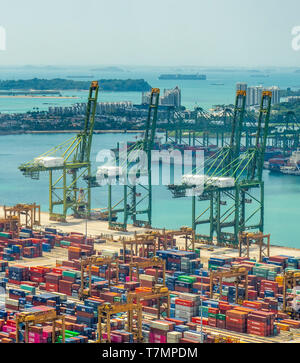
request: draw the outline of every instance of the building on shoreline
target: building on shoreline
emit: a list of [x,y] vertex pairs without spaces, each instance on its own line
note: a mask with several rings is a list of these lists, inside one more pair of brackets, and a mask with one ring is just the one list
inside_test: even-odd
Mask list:
[[[173,106],[177,108],[181,108],[181,89],[177,86],[173,89],[164,89],[164,93],[160,98],[159,103],[160,105],[169,106]],[[148,92],[142,94],[142,104],[149,104],[150,100],[150,92]]]
[[[133,106],[132,102],[128,101],[123,101],[119,102],[103,102],[97,103],[96,113],[98,114],[117,113],[125,110],[129,110],[133,108]],[[65,107],[49,107],[48,112],[53,115],[82,115],[86,113],[86,104],[84,103],[78,103],[73,106]]]
[[237,83],[236,86],[236,90],[243,90],[247,92],[246,101],[246,107],[259,106],[260,104],[262,93],[265,90],[272,91],[272,105],[280,103],[280,88],[276,86],[273,86],[266,88],[261,85],[257,86],[248,86],[247,83]]

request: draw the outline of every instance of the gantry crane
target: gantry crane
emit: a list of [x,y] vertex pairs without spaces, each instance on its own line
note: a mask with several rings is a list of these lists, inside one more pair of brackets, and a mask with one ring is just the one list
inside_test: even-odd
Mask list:
[[[263,233],[264,219],[264,184],[262,178],[263,165],[267,139],[270,114],[272,93],[268,91],[263,91],[260,107],[255,142],[254,146],[241,153],[241,140],[245,110],[246,92],[237,90],[230,139],[230,144],[223,147],[212,157],[205,161],[201,169],[202,174],[204,169],[204,174],[201,183],[202,188],[201,193],[192,193],[192,227],[195,232],[198,225],[208,225],[209,233],[205,235],[196,234],[195,238],[212,244],[216,234],[217,245],[238,247],[239,241],[239,232],[247,230],[257,229]],[[200,187],[192,182],[191,184],[170,185],[169,188],[175,197],[185,197],[187,190]],[[206,206],[198,217],[196,214],[196,201],[206,202]],[[194,170],[193,174],[197,175],[200,170]],[[260,191],[258,196],[254,190]],[[250,203],[252,208],[246,208]]]
[[[193,229],[189,227],[184,226],[177,230],[165,230],[165,228],[162,232],[162,236],[159,239],[158,246],[158,250],[162,249],[160,247],[162,243],[162,245],[164,250],[166,250],[168,246],[166,242],[168,237],[172,239],[173,240],[175,236],[184,238],[185,244],[184,250],[187,251],[195,251],[195,234]],[[172,248],[176,245],[172,242],[171,248]]]
[[[127,165],[117,165],[121,168],[125,166],[127,167],[125,177],[123,195],[122,199],[115,203],[113,200],[113,188],[112,183],[108,183],[108,212],[109,228],[113,229],[127,231],[128,218],[131,217],[133,225],[139,227],[151,227],[152,223],[152,184],[151,161],[151,152],[153,148],[156,129],[160,89],[156,88],[152,88],[149,107],[144,136],[144,139],[139,141],[132,147],[127,149]],[[129,180],[128,173],[132,167],[136,162],[131,160],[131,156],[137,155],[136,152],[140,150],[144,151],[147,157],[147,162],[145,175],[147,180],[143,185],[140,181]],[[121,213],[123,222],[113,220],[113,216],[117,215],[119,218]],[[144,219],[140,218],[145,215]],[[119,156],[117,160],[121,160]]]
[[197,106],[194,109],[190,114],[190,117],[192,117],[193,123],[185,123],[185,116],[182,111],[178,109],[174,106],[168,106],[168,123],[163,126],[165,130],[165,143],[170,145],[176,148],[178,146],[180,151],[182,146],[194,146],[203,147],[209,145],[209,133],[212,128],[211,119],[212,119],[210,114],[202,108]]
[[55,343],[56,331],[56,323],[61,323],[62,338],[62,342],[65,343],[65,315],[58,316],[54,307],[52,310],[50,307],[48,311],[29,311],[18,313],[17,312],[15,320],[16,326],[16,343],[19,343],[20,324],[25,324],[25,335],[24,339],[25,343],[29,343],[29,328],[31,324],[33,325],[47,323],[52,322],[52,343]]
[[273,147],[280,148],[283,152],[283,156],[286,157],[292,150],[296,150],[300,143],[300,125],[294,111],[289,111],[282,115],[282,123],[280,122],[274,125],[269,135],[270,141]]
[[[20,171],[27,177],[38,180],[41,172],[49,172],[49,205],[50,219],[55,220],[66,221],[67,212],[71,208],[75,217],[89,218],[91,214],[91,164],[90,157],[92,142],[99,86],[97,81],[93,81],[90,87],[86,115],[83,130],[74,137],[57,146],[30,162],[23,164],[19,167]],[[82,180],[87,178],[87,185],[84,181],[81,186],[79,185]]]
[[138,250],[140,246],[142,250],[141,257],[145,257],[149,258],[150,257],[150,253],[156,254],[157,247],[156,244],[156,240],[157,236],[154,234],[137,234],[135,231],[134,238],[130,239],[126,239],[124,238],[122,239],[123,249],[123,262],[126,263],[126,250],[128,245],[130,248],[130,260],[132,263],[134,254],[137,256],[139,255]]
[[[119,280],[119,263],[118,259],[114,259],[109,257],[94,256],[90,256],[83,259],[81,259],[81,286],[79,290],[79,299],[83,299],[91,296],[92,284],[92,266],[108,266],[108,285],[110,286],[112,282],[111,272],[114,268],[116,271],[116,277],[113,281],[117,284]],[[88,271],[88,287],[89,288],[85,289],[85,272],[86,268]]]
[[152,268],[156,268],[156,284],[157,282],[158,276],[158,272],[157,268],[158,268],[162,269],[163,275],[163,284],[165,287],[165,277],[166,265],[166,261],[158,257],[154,257],[148,261],[136,262],[131,262],[129,265],[129,272],[130,280],[132,280],[133,276],[133,270],[134,268],[137,276],[137,280],[140,281],[139,274],[139,269]]
[[41,218],[40,210],[40,206],[35,204],[18,204],[12,207],[10,207],[4,206],[4,218],[7,219],[12,218],[14,217],[18,219],[20,228],[22,225],[23,227],[33,229],[34,226],[40,226]]
[[[240,233],[239,238],[239,256],[241,257],[245,257],[249,258],[250,256],[250,245],[254,244],[258,246],[259,250],[259,262],[263,262],[263,257],[269,257],[270,255],[270,234],[265,234],[261,232],[255,232],[257,233],[249,232],[245,232],[245,231]],[[265,240],[267,240],[267,243],[265,243]]]
[[[128,245],[130,250],[128,254],[123,252],[123,260],[126,264],[126,256],[129,255],[129,260],[133,263],[133,255],[137,256],[150,258],[150,255],[155,256],[157,251],[161,250],[165,250],[169,248],[173,249],[176,245],[175,236],[184,238],[185,244],[185,251],[195,251],[195,244],[194,231],[189,227],[182,227],[178,230],[168,230],[164,229],[160,232],[161,231],[152,230],[142,234],[138,234],[135,232],[133,238],[127,239],[124,237],[119,240],[123,245],[123,251],[126,252]],[[139,252],[139,246],[142,249]]]
[[[126,331],[134,334],[134,337],[137,342],[143,342],[142,329],[142,306],[140,303],[136,304],[131,303],[119,304],[113,305],[109,303],[106,303],[98,307],[98,342],[101,343],[106,342],[111,344],[111,319],[112,315],[120,313],[127,313],[127,324]],[[136,314],[136,327],[134,327],[134,314]],[[106,333],[106,338],[103,337],[104,333]]]
[[[2,232],[11,232],[12,236],[12,238],[17,238],[19,235],[19,228],[21,227],[20,223],[20,219],[18,216],[12,215],[7,215],[6,212],[4,218],[0,218],[0,227]],[[5,211],[5,206],[4,209]]]
[[234,281],[236,289],[235,299],[235,303],[238,303],[238,286],[241,282],[243,278],[244,280],[245,296],[245,300],[248,300],[248,271],[243,267],[237,267],[239,268],[234,268],[233,267],[231,271],[220,272],[216,271],[210,271],[210,298],[214,297],[213,296],[213,289],[214,281],[216,278],[219,282],[220,298],[222,295],[222,285],[223,279],[235,279]]
[[163,314],[164,312],[169,319],[170,315],[170,293],[167,287],[154,287],[148,291],[138,292],[129,292],[127,296],[127,301],[130,303],[135,303],[139,304],[143,301],[156,300],[157,302],[157,319],[159,319],[164,318]]

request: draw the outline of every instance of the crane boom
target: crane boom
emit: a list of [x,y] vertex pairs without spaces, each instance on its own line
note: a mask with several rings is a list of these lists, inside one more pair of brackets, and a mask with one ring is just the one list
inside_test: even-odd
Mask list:
[[[90,155],[92,143],[99,86],[98,81],[93,81],[90,87],[84,126],[83,130],[74,137],[53,148],[47,152],[27,163],[22,164],[19,169],[24,175],[38,180],[41,172],[49,172],[49,207],[50,219],[54,220],[65,221],[69,209],[73,210],[75,216],[80,217],[90,217],[91,207],[91,187],[90,180],[91,168]],[[80,188],[79,183],[84,179],[89,179],[88,186],[84,183]],[[60,172],[60,175],[54,180],[54,172]],[[60,211],[55,211],[58,206]],[[78,199],[78,192],[80,197]]]

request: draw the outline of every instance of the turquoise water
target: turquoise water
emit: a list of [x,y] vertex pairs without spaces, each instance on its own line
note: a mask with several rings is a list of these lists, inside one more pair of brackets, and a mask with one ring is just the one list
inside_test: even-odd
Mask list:
[[[270,77],[251,77],[252,72],[241,70],[230,72],[219,72],[207,69],[199,72],[207,74],[207,81],[164,81],[158,80],[159,74],[170,72],[166,69],[153,71],[138,69],[131,69],[124,72],[112,73],[91,72],[90,68],[84,68],[60,69],[0,68],[0,79],[54,78],[59,77],[63,78],[74,75],[93,75],[93,79],[110,78],[114,79],[143,78],[153,87],[170,88],[179,85],[182,90],[182,104],[189,108],[193,108],[196,104],[207,109],[216,104],[228,104],[234,101],[235,86],[237,82],[246,82],[250,85],[262,84],[266,86],[278,85],[282,88],[300,88],[300,73],[294,73],[293,69],[275,70],[263,70],[261,74],[268,74]],[[0,204],[12,205],[19,202],[30,203],[35,201],[41,204],[43,210],[48,211],[48,175],[42,175],[39,181],[27,179],[16,168],[23,162],[28,161],[67,139],[70,135],[61,134],[49,135],[38,135],[0,136]],[[285,246],[300,247],[299,231],[298,227],[300,212],[300,177],[274,175],[264,171],[265,187],[265,231],[272,234],[271,243]],[[153,226],[158,227],[177,228],[183,225],[191,226],[191,198],[172,199],[169,191],[163,186],[154,186],[153,191]],[[66,100],[46,99],[22,99],[0,98],[0,112],[25,112],[37,107],[41,110],[47,110],[50,105],[66,106],[79,102],[86,102],[87,92],[69,91],[62,94],[79,98]],[[93,143],[92,160],[95,162],[97,152],[101,149],[115,147],[118,141],[134,140],[134,135],[114,134],[95,135]],[[139,104],[141,100],[141,93],[135,92],[100,92],[100,101],[131,101]],[[103,208],[107,206],[107,192],[105,187],[93,189],[92,204],[94,208]],[[116,189],[116,199],[122,195],[122,186]],[[224,83],[220,86],[212,85],[212,83]],[[206,233],[205,229],[198,232]]]
[[[41,179],[37,181],[25,178],[17,169],[22,162],[28,161],[64,141],[73,135],[57,134],[43,134],[41,135],[30,135],[0,136],[0,163],[1,167],[0,178],[0,204],[12,205],[16,203],[28,203],[35,202],[40,203],[43,211],[48,211],[48,175],[41,175]],[[294,247],[300,247],[299,229],[300,203],[300,178],[289,176],[281,176],[270,174],[266,170],[264,174],[265,186],[265,232],[271,233],[271,243],[280,245]],[[172,199],[170,192],[163,186],[153,186],[153,227],[177,228],[184,225],[191,226],[191,198]],[[134,139],[134,135],[114,134],[94,135],[92,154],[94,170],[96,170],[96,155],[99,150],[114,147],[116,143]],[[93,189],[92,204],[93,208],[103,208],[107,206],[107,192],[105,187]],[[115,187],[116,197],[122,197],[122,187]],[[199,229],[200,234],[207,231]]]
[[[237,82],[246,82],[250,85],[262,85],[267,87],[274,85],[284,88],[291,87],[296,89],[300,88],[300,73],[295,73],[293,69],[269,70],[261,70],[261,73],[256,73],[243,70],[238,70],[230,72],[223,72],[207,69],[198,71],[207,75],[206,81],[158,80],[160,73],[168,73],[168,70],[139,70],[138,68],[121,72],[112,73],[91,71],[91,68],[86,68],[39,69],[13,68],[6,69],[0,68],[0,79],[26,79],[35,77],[40,78],[54,78],[58,77],[63,78],[79,75],[93,75],[91,79],[138,79],[143,78],[153,87],[159,87],[163,93],[164,88],[171,88],[177,85],[182,89],[182,104],[188,108],[193,108],[196,104],[208,110],[213,104],[228,104],[234,102],[235,87]],[[39,107],[40,110],[48,110],[48,106],[68,106],[80,102],[86,102],[87,92],[66,91],[61,93],[65,96],[75,96],[79,99],[22,99],[0,98],[0,112],[26,112],[31,110],[35,107]],[[101,92],[99,96],[99,101],[131,101],[134,103],[140,103],[142,96],[140,92]],[[268,75],[268,77],[258,76],[259,74]],[[213,83],[222,83],[223,85],[213,85]],[[83,78],[85,81],[89,78]]]

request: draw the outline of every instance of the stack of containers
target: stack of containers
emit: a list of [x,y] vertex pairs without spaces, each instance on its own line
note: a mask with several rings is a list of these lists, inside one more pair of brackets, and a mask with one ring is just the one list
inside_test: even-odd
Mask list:
[[53,272],[45,274],[46,290],[52,292],[59,292],[59,282],[62,278],[61,274]]
[[[282,293],[282,288],[279,289],[278,282],[274,281],[262,280],[260,284],[260,297],[273,297],[277,295],[278,293]],[[273,294],[270,294],[271,293]]]
[[243,311],[239,311],[234,309],[226,311],[226,329],[231,330],[236,332],[245,333],[247,328],[247,317],[248,313]]
[[46,267],[38,266],[34,267],[30,267],[30,281],[36,282],[40,283],[45,282],[45,275],[50,272],[50,268]]
[[8,266],[8,262],[4,261],[0,261],[0,272],[5,272],[5,271]]
[[68,260],[70,261],[76,259],[74,260],[79,260],[81,256],[81,248],[75,247],[69,247],[68,250]]
[[188,330],[183,333],[183,337],[180,341],[180,343],[196,343],[205,342],[206,338],[206,334],[204,333],[193,331]]
[[[110,334],[111,338],[111,342],[114,343],[134,343],[134,339],[133,334],[128,332],[124,330],[115,330]],[[106,339],[107,338],[107,334],[105,332],[103,335],[104,339]]]
[[167,333],[174,330],[174,326],[175,324],[171,322],[159,320],[154,320],[150,322],[150,326],[149,343],[167,343]]
[[198,314],[200,301],[200,297],[199,295],[189,294],[179,294],[178,298],[176,299],[175,300],[175,318],[179,318],[184,319],[188,322],[191,322],[192,318],[193,317]]
[[300,257],[294,257],[290,256],[288,257],[287,266],[285,267],[295,269],[299,269],[300,265]]
[[90,306],[82,305],[77,305],[76,308],[76,318],[77,318],[76,322],[79,324],[85,324],[89,327],[92,327],[96,322],[96,317],[94,312],[94,308]]
[[177,291],[186,293],[190,293],[192,292],[193,284],[197,281],[196,276],[180,275],[179,275],[176,280],[175,283],[175,291]]
[[167,333],[167,343],[179,343],[181,338],[182,338],[182,332],[174,331],[172,331]]
[[75,284],[76,280],[79,276],[80,275],[79,271],[65,270],[63,271],[62,272],[62,278],[63,279],[59,280],[59,292],[67,295],[72,296],[72,292],[75,288],[73,285]]
[[155,277],[150,275],[142,274],[138,277],[140,278],[140,283],[141,287],[147,287],[151,288],[154,287],[155,283]]
[[129,265],[127,264],[120,264],[119,267],[119,279],[121,282],[125,282],[126,280],[126,278],[129,274]]
[[15,265],[13,266],[9,266],[8,271],[7,269],[8,277],[8,282],[11,283],[15,284],[19,284],[23,281],[28,281],[29,279],[29,267],[19,265]]
[[274,335],[274,328],[275,314],[269,312],[261,311],[254,311],[248,314],[247,331],[249,334],[253,334],[261,336],[269,336]]
[[181,251],[175,249],[171,249],[169,250],[164,250],[158,251],[157,250],[156,255],[166,261],[166,269],[172,271],[181,271],[182,258],[185,258],[183,265],[186,268],[190,268],[190,265],[188,264],[186,259],[193,260],[197,259],[197,255],[195,252]]
[[228,266],[233,262],[234,258],[226,256],[221,256],[217,257],[213,256],[212,258],[211,256],[208,262],[208,268],[212,270],[216,270],[223,266]]

